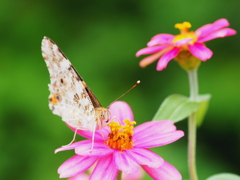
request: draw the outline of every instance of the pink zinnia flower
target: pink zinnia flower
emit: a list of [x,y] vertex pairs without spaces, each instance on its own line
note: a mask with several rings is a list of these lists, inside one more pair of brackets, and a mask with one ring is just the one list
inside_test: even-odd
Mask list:
[[140,50],[136,53],[137,58],[139,55],[152,54],[152,55],[145,58],[140,61],[140,66],[145,67],[153,62],[158,59],[159,59],[157,66],[157,70],[160,71],[164,69],[167,65],[170,60],[177,57],[181,51],[188,51],[194,56],[200,60],[205,61],[212,57],[213,52],[204,45],[204,42],[217,38],[220,38],[228,36],[235,35],[236,31],[230,28],[225,28],[230,25],[227,19],[220,19],[211,24],[207,24],[201,27],[195,31],[190,31],[187,29],[191,28],[191,24],[188,22],[180,23],[175,25],[175,28],[177,28],[181,31],[179,35],[163,34],[157,34],[148,42],[147,47]]
[[183,131],[177,130],[172,121],[167,120],[163,121],[153,121],[147,122],[134,128],[133,114],[130,108],[126,102],[116,101],[109,107],[113,117],[117,117],[120,122],[110,122],[108,127],[96,131],[94,143],[94,149],[90,152],[92,141],[92,132],[86,131],[78,130],[78,134],[82,135],[88,139],[74,143],[68,146],[58,148],[55,152],[71,149],[75,149],[76,155],[66,161],[59,167],[58,172],[62,178],[72,177],[89,169],[93,164],[97,163],[90,177],[90,180],[106,179],[107,180],[115,180],[119,171],[127,173],[133,173],[139,170],[140,166],[153,178],[157,180],[181,180],[181,176],[177,169],[155,153],[147,149],[148,148],[165,145],[176,141],[184,135]]

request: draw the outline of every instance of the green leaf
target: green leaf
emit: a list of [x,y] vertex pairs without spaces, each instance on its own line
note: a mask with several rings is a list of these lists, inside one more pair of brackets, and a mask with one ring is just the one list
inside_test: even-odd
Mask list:
[[205,180],[240,180],[240,176],[236,175],[237,174],[227,173],[220,173],[222,174],[218,174],[211,176]]
[[199,108],[196,113],[197,125],[198,126],[200,126],[202,123],[208,108],[210,97],[211,99],[211,95],[210,94],[207,94],[203,95],[199,95],[198,100],[199,103],[201,104]]
[[153,120],[172,120],[173,122],[177,122],[182,120],[189,116],[189,115],[195,111],[200,107],[200,103],[196,102],[190,101],[188,97],[182,95],[174,94],[167,97],[160,106],[160,107],[154,117]]

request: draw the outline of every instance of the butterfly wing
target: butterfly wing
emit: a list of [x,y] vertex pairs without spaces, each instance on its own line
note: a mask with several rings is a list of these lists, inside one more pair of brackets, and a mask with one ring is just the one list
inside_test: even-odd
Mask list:
[[67,58],[54,42],[50,39],[46,37],[42,41],[42,54],[45,61],[47,65],[50,75],[50,81],[49,88],[50,92],[49,101],[49,106],[53,113],[62,117],[62,120],[69,124],[71,126],[75,128],[86,130],[92,130],[96,122],[95,117],[95,107],[101,107],[100,103],[75,69]]

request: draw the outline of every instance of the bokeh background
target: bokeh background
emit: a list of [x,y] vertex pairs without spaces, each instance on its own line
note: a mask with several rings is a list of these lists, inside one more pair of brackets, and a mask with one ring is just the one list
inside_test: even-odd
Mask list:
[[[55,149],[70,142],[74,133],[62,122],[60,117],[52,114],[48,107],[48,92],[49,74],[41,54],[40,44],[43,36],[47,36],[54,40],[67,56],[101,102],[106,107],[134,84],[137,80],[141,79],[141,84],[131,92],[121,99],[131,106],[138,124],[151,120],[164,98],[173,93],[189,95],[187,74],[175,61],[171,61],[165,70],[157,72],[155,63],[143,69],[138,66],[140,59],[135,57],[135,52],[144,47],[151,37],[159,33],[179,34],[178,30],[173,27],[175,23],[186,21],[192,22],[192,30],[221,18],[227,18],[231,24],[231,28],[240,31],[239,14],[240,1],[226,0],[198,1],[184,0],[180,1],[158,0],[138,1],[134,0],[102,1],[65,0],[61,1],[55,0],[30,1],[26,0],[12,1],[0,0],[0,33],[1,37],[0,50],[1,58],[0,75],[0,177],[4,180],[16,179],[21,180],[59,180],[57,169],[62,163],[73,155],[73,151],[61,152],[57,154],[53,153]],[[202,64],[199,71],[200,94],[211,93],[212,97],[209,108],[204,122],[198,130],[197,155],[197,163],[199,179],[203,180],[215,173],[225,172],[240,173],[240,118],[239,113],[240,109],[240,68],[239,34],[233,36],[208,42],[207,46],[215,52],[213,58]],[[180,170],[184,180],[189,180],[187,165],[187,136],[174,143],[153,150]],[[184,130],[187,135],[187,121],[183,121],[176,124],[178,128]],[[152,179],[146,175],[143,179]]]

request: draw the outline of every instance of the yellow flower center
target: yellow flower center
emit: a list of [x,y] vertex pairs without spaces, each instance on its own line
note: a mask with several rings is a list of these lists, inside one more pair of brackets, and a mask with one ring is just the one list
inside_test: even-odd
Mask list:
[[132,135],[134,134],[133,127],[134,129],[133,125],[137,123],[134,121],[132,122],[128,119],[127,119],[123,121],[125,124],[126,125],[121,125],[117,122],[112,121],[107,125],[110,127],[110,131],[111,131],[108,136],[108,141],[107,139],[106,143],[111,149],[114,149],[122,151],[127,149],[131,149],[133,146]]
[[175,38],[173,40],[174,43],[180,40],[187,38],[192,38],[192,40],[188,43],[190,44],[194,44],[194,43],[197,39],[197,38],[194,33],[194,31],[189,31],[189,28],[191,28],[191,24],[188,22],[182,22],[184,23],[179,23],[175,24],[175,26],[174,27],[180,30],[180,34],[175,36]]

